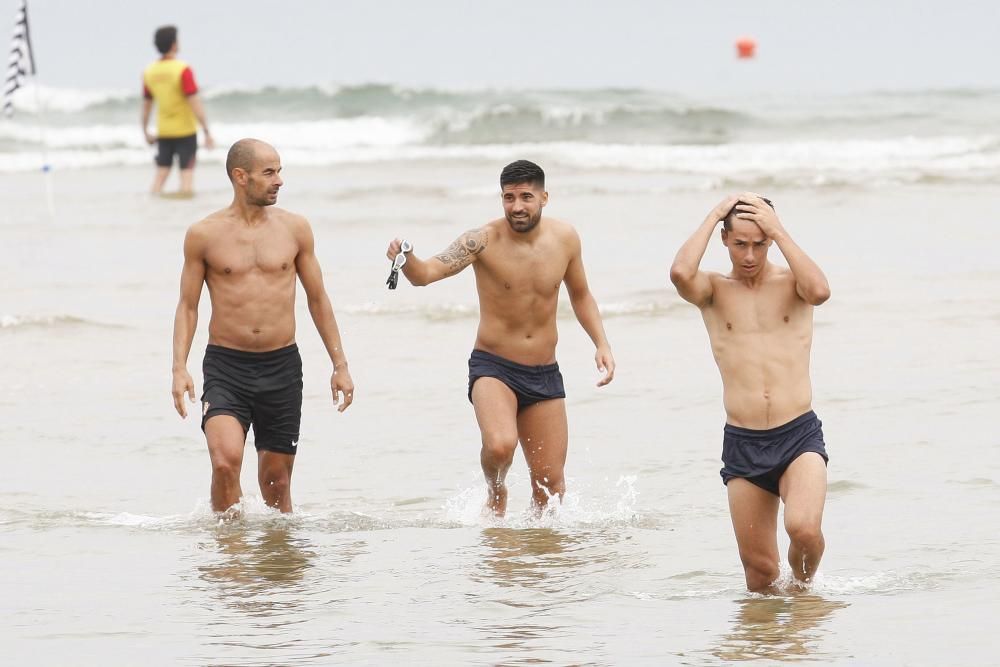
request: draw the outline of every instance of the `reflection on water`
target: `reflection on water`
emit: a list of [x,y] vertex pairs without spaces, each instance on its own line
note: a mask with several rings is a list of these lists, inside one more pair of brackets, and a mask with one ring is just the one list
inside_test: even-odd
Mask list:
[[726,661],[735,661],[764,659],[790,662],[822,659],[824,655],[818,645],[827,631],[823,627],[836,610],[849,606],[848,603],[828,600],[814,594],[801,594],[785,597],[755,597],[738,600],[730,632],[723,636],[712,652],[717,657]]
[[574,575],[573,570],[582,565],[584,561],[575,553],[583,541],[581,537],[549,528],[523,529],[490,528],[484,530],[482,543],[485,548],[484,563],[488,568],[492,582],[500,586],[511,586],[518,585],[556,591],[563,589],[564,579]]
[[280,525],[251,530],[239,524],[220,527],[215,535],[218,558],[197,568],[201,579],[215,585],[217,599],[231,609],[243,611],[253,616],[266,616],[275,611],[293,610],[303,600],[298,593],[304,593],[303,578],[312,565],[316,555],[310,543],[303,537],[296,535],[292,526]]
[[[191,659],[200,664],[328,664],[329,654],[325,640],[309,636],[305,629],[323,603],[330,599],[333,582],[315,575],[333,560],[349,563],[366,548],[363,542],[347,543],[344,549],[318,557],[316,548],[307,537],[308,532],[294,523],[285,521],[260,525],[241,520],[215,528],[212,539],[201,544],[201,550],[209,552],[195,569],[201,583],[199,600],[210,612],[213,621],[200,626],[201,654]],[[282,657],[277,663],[274,659],[275,654]]]
[[554,647],[565,646],[586,652],[586,642],[580,644],[576,628],[566,623],[566,606],[588,599],[596,594],[593,585],[588,585],[588,572],[593,564],[601,565],[607,558],[593,551],[595,534],[573,534],[549,528],[520,529],[490,528],[482,531],[482,567],[470,575],[474,581],[488,585],[488,589],[498,593],[484,595],[487,601],[498,603],[477,627],[485,645],[498,652],[499,662],[504,664],[566,662],[567,655]]

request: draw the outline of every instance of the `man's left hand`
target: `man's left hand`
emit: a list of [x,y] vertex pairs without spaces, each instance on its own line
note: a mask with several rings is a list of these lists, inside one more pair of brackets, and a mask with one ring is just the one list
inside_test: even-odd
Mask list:
[[597,383],[598,388],[608,384],[613,380],[616,366],[613,356],[609,347],[603,346],[598,348],[595,354],[595,360],[599,371],[604,373],[604,377]]
[[343,412],[353,403],[354,395],[354,384],[347,368],[335,369],[331,379],[331,386],[334,406],[338,406],[338,412]]
[[777,240],[785,231],[774,209],[769,205],[757,194],[748,192],[740,195],[740,201],[736,206],[737,218],[751,221],[758,225],[767,237]]

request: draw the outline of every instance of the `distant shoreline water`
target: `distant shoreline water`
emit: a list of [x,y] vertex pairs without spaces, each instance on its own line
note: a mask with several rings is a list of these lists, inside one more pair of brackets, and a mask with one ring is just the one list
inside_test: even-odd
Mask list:
[[[756,99],[693,100],[670,92],[630,89],[577,90],[471,91],[411,89],[375,84],[362,86],[221,88],[204,90],[210,121],[220,145],[243,136],[266,137],[299,165],[326,166],[361,163],[440,161],[452,163],[501,160],[525,154],[569,168],[676,174],[697,187],[718,187],[732,181],[765,180],[777,186],[872,186],[911,183],[994,183],[1000,174],[1000,136],[994,120],[1000,112],[1000,90],[882,92],[820,97],[769,96]],[[38,96],[45,111],[39,114],[29,90],[18,94],[16,116],[0,121],[0,172],[33,171],[45,162],[60,170],[149,164],[151,154],[135,124],[139,93],[40,88]],[[222,151],[204,152],[202,160],[221,162]]]

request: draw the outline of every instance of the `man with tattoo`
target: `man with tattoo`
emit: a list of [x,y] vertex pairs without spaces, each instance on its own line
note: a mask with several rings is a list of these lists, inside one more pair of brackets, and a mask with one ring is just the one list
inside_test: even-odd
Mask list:
[[[700,308],[722,379],[724,406],[727,418],[724,432],[721,476],[727,487],[731,517],[749,591],[770,592],[780,572],[776,537],[779,502],[785,502],[784,527],[790,539],[788,557],[795,579],[804,583],[812,580],[826,546],[821,529],[827,483],[826,454],[821,423],[811,408],[812,394],[809,370],[814,308],[830,298],[829,283],[818,265],[794,242],[777,217],[771,202],[751,192],[725,199],[712,210],[676,256],[669,274],[681,297]],[[712,234],[722,220],[721,240],[728,250],[732,266],[728,274],[702,271],[699,267]],[[766,252],[774,242],[788,263],[788,269],[768,262]]]
[[[505,514],[507,502],[506,476],[519,441],[529,469],[534,509],[540,512],[554,495],[561,499],[565,491],[564,470],[568,441],[563,382],[555,356],[557,338],[556,315],[560,285],[564,282],[576,317],[596,346],[595,362],[603,375],[597,386],[605,386],[614,378],[615,364],[595,299],[589,289],[582,260],[580,239],[572,225],[541,215],[548,199],[541,167],[523,159],[507,165],[499,176],[504,216],[463,234],[444,251],[426,261],[408,251],[401,271],[412,284],[421,287],[456,274],[473,264],[480,306],[480,322],[469,365],[469,397],[476,414],[482,437],[481,462],[488,490],[486,510],[501,518]],[[403,242],[398,238],[389,244],[386,256],[393,261],[403,250]]]
[[331,390],[341,412],[353,403],[354,389],[335,316],[324,285],[310,224],[301,216],[274,207],[282,184],[280,157],[272,146],[253,139],[241,139],[230,148],[225,166],[235,194],[231,205],[206,217],[188,230],[184,242],[184,262],[174,325],[172,394],[176,411],[186,419],[185,393],[194,401],[194,384],[186,365],[198,319],[198,308],[203,285],[207,285],[212,307],[208,344],[203,363],[204,386],[201,421],[212,464],[211,505],[216,512],[238,513],[230,509],[241,500],[240,474],[247,431],[253,426],[258,457],[258,481],[265,503],[284,512],[291,512],[290,478],[299,439],[303,384],[302,363],[295,340],[296,277],[301,282],[313,320],[332,362]]

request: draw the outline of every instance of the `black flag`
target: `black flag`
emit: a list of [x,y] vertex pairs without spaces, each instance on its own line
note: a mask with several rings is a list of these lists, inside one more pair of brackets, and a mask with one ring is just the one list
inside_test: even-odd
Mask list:
[[26,0],[22,0],[17,10],[11,48],[4,87],[4,114],[10,117],[13,113],[13,103],[12,98],[15,91],[23,85],[25,77],[36,73],[30,39]]

